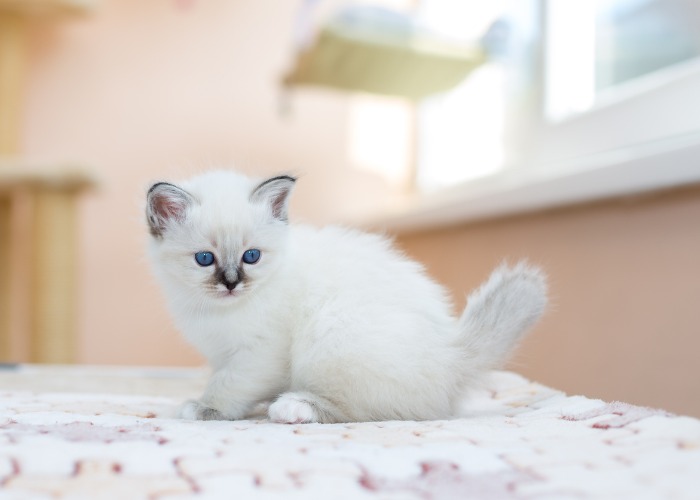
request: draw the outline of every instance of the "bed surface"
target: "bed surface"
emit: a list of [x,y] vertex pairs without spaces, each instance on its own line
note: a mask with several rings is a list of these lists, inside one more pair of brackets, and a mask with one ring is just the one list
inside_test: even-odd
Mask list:
[[205,498],[235,498],[500,499],[607,498],[700,499],[700,420],[618,402],[614,403],[567,395],[508,372],[494,372],[484,388],[464,403],[464,418],[443,421],[284,425],[258,420],[227,422],[192,422],[175,419],[178,406],[186,398],[196,397],[203,387],[207,372],[201,369],[160,369],[36,366],[22,366],[0,370],[0,499],[63,498],[176,499],[196,495]]

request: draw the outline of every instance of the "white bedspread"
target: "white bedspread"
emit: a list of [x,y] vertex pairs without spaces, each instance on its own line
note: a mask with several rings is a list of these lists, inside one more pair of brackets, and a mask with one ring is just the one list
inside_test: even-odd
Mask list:
[[200,391],[206,374],[200,370],[143,370],[28,366],[0,372],[0,499],[55,498],[181,499],[196,494],[204,498],[278,498],[487,499],[594,498],[700,499],[700,420],[625,404],[569,396],[507,372],[495,372],[485,388],[464,405],[468,417],[445,421],[291,425],[270,424],[266,421],[194,422],[173,418],[180,402]]

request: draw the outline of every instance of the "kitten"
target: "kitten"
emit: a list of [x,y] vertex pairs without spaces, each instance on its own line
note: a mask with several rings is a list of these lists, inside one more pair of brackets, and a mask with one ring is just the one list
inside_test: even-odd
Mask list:
[[188,419],[240,419],[250,415],[257,403],[269,401],[268,415],[272,421],[290,423],[444,419],[454,414],[461,395],[487,370],[500,366],[523,334],[539,319],[546,305],[546,283],[541,271],[521,263],[513,267],[501,266],[469,299],[465,312],[458,318],[453,317],[445,291],[425,275],[423,268],[400,253],[384,237],[336,227],[315,228],[288,224],[288,200],[296,179],[285,175],[259,181],[226,170],[201,175],[181,184],[155,183],[148,192],[146,214],[151,234],[150,257],[177,327],[208,359],[213,372],[202,398],[184,404],[180,415]]

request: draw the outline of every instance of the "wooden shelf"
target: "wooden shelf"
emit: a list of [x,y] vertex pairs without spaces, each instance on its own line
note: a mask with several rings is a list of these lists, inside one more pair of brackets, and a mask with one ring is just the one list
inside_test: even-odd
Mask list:
[[24,16],[59,16],[81,14],[91,11],[96,5],[96,0],[0,0],[0,13],[7,13],[18,14]]
[[30,163],[25,160],[0,159],[0,194],[23,188],[35,190],[49,190],[69,192],[86,190],[95,187],[99,184],[97,177],[84,167],[72,164],[65,164],[50,166]]

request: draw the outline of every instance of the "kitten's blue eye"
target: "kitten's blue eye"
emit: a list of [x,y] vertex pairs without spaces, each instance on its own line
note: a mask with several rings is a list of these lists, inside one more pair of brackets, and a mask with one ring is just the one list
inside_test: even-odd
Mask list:
[[204,251],[205,252],[199,252],[195,254],[195,259],[198,264],[204,267],[209,266],[213,264],[215,259],[213,253]]
[[257,249],[250,249],[245,251],[242,257],[243,262],[249,264],[254,264],[259,261],[261,255],[261,251]]

